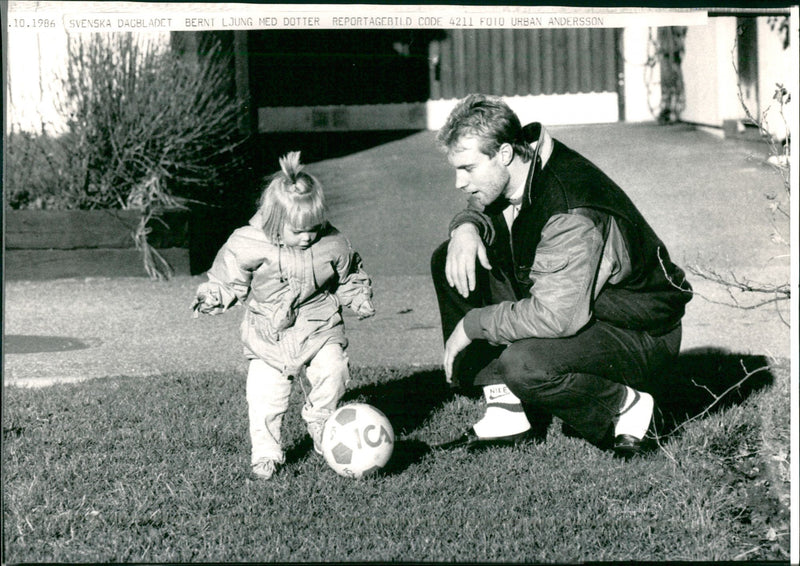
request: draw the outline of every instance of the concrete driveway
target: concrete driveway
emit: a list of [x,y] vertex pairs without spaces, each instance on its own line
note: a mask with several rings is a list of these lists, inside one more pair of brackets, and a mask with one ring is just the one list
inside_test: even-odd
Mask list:
[[[189,304],[202,277],[179,276],[168,282],[152,282],[143,277],[18,280],[7,272],[4,294],[4,384],[34,386],[112,376],[140,377],[174,371],[230,371],[244,375],[245,365],[238,339],[239,311],[212,318],[191,319]],[[752,281],[775,284],[789,281],[789,248],[775,240],[767,195],[782,191],[780,177],[766,161],[767,149],[764,144],[722,139],[683,125],[668,126],[611,124],[551,129],[553,135],[590,158],[626,190],[667,246],[673,259],[681,265],[702,265]],[[436,302],[428,273],[429,254],[446,236],[447,221],[464,203],[453,185],[453,177],[430,132],[423,132],[358,153],[309,165],[309,170],[323,181],[330,204],[332,222],[349,236],[373,277],[377,315],[363,322],[346,315],[352,366],[440,365],[442,346]],[[737,353],[789,358],[790,347],[788,304],[752,310],[733,309],[713,302],[731,302],[728,293],[716,284],[689,276],[698,295],[689,304],[684,323],[683,349],[718,348]],[[787,222],[776,229],[788,236]],[[744,295],[735,296],[744,303],[753,302]]]

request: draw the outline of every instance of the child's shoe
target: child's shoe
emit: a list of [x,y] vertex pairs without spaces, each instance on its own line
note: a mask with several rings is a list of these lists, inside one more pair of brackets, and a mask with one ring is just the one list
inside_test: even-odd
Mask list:
[[309,423],[307,427],[309,434],[312,438],[314,451],[321,456],[323,454],[322,449],[322,435],[324,423]]
[[251,466],[251,470],[254,475],[262,479],[270,479],[276,471],[277,465],[277,461],[266,458],[262,458]]

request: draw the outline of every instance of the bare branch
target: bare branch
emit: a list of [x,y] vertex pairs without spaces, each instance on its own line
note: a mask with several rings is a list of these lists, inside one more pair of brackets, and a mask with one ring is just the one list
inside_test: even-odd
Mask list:
[[[760,283],[747,280],[740,280],[734,272],[730,272],[727,276],[721,275],[714,270],[709,268],[704,268],[697,266],[687,266],[687,268],[692,274],[723,286],[728,292],[734,302],[736,307],[748,310],[772,303],[776,301],[782,301],[791,299],[791,289],[789,283],[777,284],[772,284]],[[733,289],[743,293],[776,295],[772,298],[754,305],[741,305],[732,293]]]
[[[710,269],[705,269],[695,266],[687,266],[687,270],[697,276],[718,284],[726,291],[731,300],[730,302],[716,300],[706,296],[693,289],[688,291],[672,280],[666,269],[661,253],[661,249],[659,246],[657,253],[661,269],[670,285],[674,288],[697,296],[710,303],[743,310],[754,310],[775,303],[777,309],[777,304],[791,299],[791,289],[789,283],[776,285],[739,281],[735,274],[731,273],[729,278],[721,275]],[[774,296],[768,299],[760,301],[754,304],[744,305],[732,294],[734,289],[744,293],[759,294],[769,294]],[[788,322],[781,314],[780,318],[788,327]]]
[[[703,418],[730,393],[738,389],[749,379],[754,375],[760,372],[769,370],[770,366],[763,366],[749,372],[741,359],[740,364],[745,372],[745,375],[738,382],[731,386],[719,395],[715,395],[708,387],[699,385],[693,380],[693,384],[704,389],[713,397],[713,401],[700,413],[689,419],[683,422],[678,426],[667,434],[663,435],[653,434],[656,441],[673,435],[687,426],[691,423]],[[663,448],[659,443],[659,447]]]

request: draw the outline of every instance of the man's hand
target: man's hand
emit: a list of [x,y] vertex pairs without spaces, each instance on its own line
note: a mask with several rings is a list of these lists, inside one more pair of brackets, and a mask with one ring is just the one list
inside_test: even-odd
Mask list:
[[464,223],[453,230],[448,246],[445,270],[447,281],[452,286],[465,298],[476,288],[476,257],[487,271],[491,269],[486,250],[476,227],[470,223]]
[[453,368],[454,358],[473,341],[465,333],[462,319],[456,326],[453,332],[445,344],[444,359],[444,367],[447,384],[452,382]]

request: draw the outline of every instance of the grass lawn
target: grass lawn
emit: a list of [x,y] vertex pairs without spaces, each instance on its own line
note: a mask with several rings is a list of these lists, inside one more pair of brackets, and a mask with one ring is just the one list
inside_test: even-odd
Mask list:
[[357,481],[337,476],[312,449],[299,416],[301,394],[296,388],[285,424],[287,463],[270,481],[251,479],[243,375],[210,372],[170,373],[148,378],[103,378],[86,385],[57,385],[42,389],[6,388],[3,414],[4,562],[343,561],[445,561],[572,562],[595,560],[697,560],[766,559],[788,560],[788,513],[776,501],[771,487],[788,480],[788,448],[789,364],[777,363],[760,372],[762,384],[725,406],[688,422],[674,434],[661,435],[659,450],[627,464],[579,439],[564,435],[558,421],[551,423],[545,443],[475,452],[432,452],[427,444],[445,440],[482,414],[479,399],[450,393],[439,368],[353,368],[353,381],[345,401],[366,401],[386,412],[398,435],[392,460],[380,475]]

